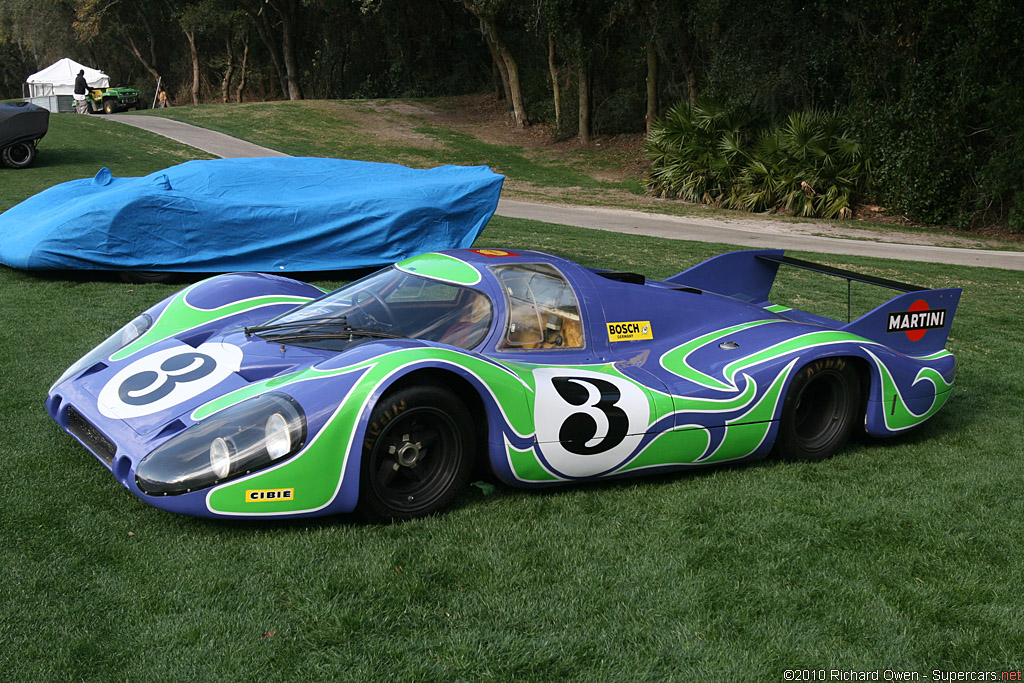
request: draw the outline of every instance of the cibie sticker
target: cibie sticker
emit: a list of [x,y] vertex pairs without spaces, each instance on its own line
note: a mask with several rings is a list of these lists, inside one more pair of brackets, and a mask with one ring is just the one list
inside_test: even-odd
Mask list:
[[931,309],[925,300],[917,300],[910,306],[908,311],[890,312],[888,316],[887,333],[905,332],[908,339],[916,342],[923,338],[929,329],[940,329],[945,327],[947,309]]
[[294,488],[286,488],[282,489],[268,489],[246,490],[245,495],[245,501],[249,503],[258,502],[290,501],[294,499]]
[[239,370],[243,355],[239,347],[225,343],[206,343],[196,348],[184,344],[162,349],[137,360],[121,370],[102,388],[98,397],[98,408],[104,416],[114,419],[130,419],[157,413],[185,402],[214,387]]
[[607,323],[609,341],[616,342],[620,341],[643,340],[650,340],[654,338],[650,321],[633,321],[631,322],[623,322]]

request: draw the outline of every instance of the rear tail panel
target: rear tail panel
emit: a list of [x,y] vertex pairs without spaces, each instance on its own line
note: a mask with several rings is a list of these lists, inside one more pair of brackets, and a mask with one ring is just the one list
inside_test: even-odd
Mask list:
[[840,329],[880,343],[904,354],[917,357],[926,356],[945,349],[953,318],[959,302],[962,290],[958,288],[907,292],[896,297]]

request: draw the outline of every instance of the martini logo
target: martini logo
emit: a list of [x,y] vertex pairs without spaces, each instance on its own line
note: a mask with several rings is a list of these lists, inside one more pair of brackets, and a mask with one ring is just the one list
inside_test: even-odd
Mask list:
[[245,490],[245,502],[251,502],[291,501],[294,497],[294,488],[286,488],[283,489]]
[[910,341],[920,341],[929,329],[940,329],[945,327],[947,309],[930,309],[926,301],[917,299],[910,307],[908,311],[888,313],[887,333],[895,333],[904,332]]
[[641,340],[649,340],[653,339],[653,335],[650,321],[635,321],[629,322],[607,323],[609,341],[616,342],[620,341]]
[[489,258],[506,257],[519,257],[519,254],[499,249],[471,249],[471,251]]

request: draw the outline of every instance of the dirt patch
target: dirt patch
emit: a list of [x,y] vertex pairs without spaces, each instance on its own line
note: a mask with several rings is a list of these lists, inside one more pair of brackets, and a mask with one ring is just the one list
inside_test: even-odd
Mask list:
[[392,144],[423,149],[438,149],[443,146],[436,139],[415,130],[419,123],[419,119],[428,119],[434,115],[434,111],[428,106],[403,102],[395,102],[366,100],[331,104],[344,108],[345,118],[358,126],[360,131],[367,133],[371,140],[384,144]]

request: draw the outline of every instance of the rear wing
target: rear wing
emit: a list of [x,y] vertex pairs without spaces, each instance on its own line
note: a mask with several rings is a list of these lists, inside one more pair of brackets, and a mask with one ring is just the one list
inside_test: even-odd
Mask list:
[[848,321],[850,317],[850,283],[859,282],[896,290],[901,293],[870,312],[844,325],[840,324],[838,329],[870,339],[908,355],[925,356],[944,349],[962,290],[958,288],[934,290],[785,256],[784,250],[751,250],[726,253],[703,262],[666,280],[670,284],[692,287],[725,295],[749,303],[766,305],[780,265],[790,266],[846,279],[848,284]]

